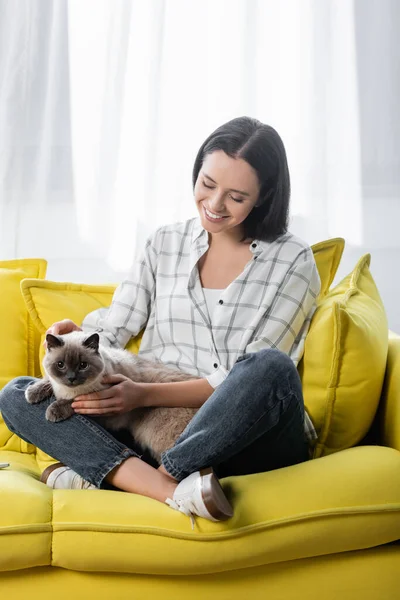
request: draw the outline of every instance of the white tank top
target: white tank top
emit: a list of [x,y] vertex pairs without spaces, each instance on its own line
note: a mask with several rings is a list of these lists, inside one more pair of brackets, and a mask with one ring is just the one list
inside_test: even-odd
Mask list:
[[203,288],[203,290],[207,306],[207,307],[211,322],[212,322],[213,313],[216,306],[217,305],[223,291],[223,289],[217,289]]

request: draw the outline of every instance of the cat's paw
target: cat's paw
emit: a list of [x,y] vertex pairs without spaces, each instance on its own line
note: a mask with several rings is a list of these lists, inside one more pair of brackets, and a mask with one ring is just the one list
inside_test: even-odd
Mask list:
[[25,393],[25,397],[28,403],[33,404],[39,403],[43,401],[45,398],[43,395],[43,391],[41,387],[35,384],[31,384],[26,388]]
[[66,401],[62,400],[60,401],[56,401],[49,405],[46,411],[45,415],[47,420],[51,422],[57,422],[65,420],[72,416],[75,413],[71,406],[71,401]]
[[58,422],[64,420],[65,420],[65,418],[62,413],[56,405],[55,407],[53,402],[47,409],[45,415],[46,419],[51,422]]

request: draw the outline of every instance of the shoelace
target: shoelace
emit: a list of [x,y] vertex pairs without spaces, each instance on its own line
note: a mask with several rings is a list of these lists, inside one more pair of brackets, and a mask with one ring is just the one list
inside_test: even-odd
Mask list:
[[183,500],[181,499],[177,501],[172,500],[174,499],[167,498],[165,501],[170,507],[183,513],[190,518],[192,527],[192,530],[194,530],[195,520],[194,514],[191,511],[185,504]]

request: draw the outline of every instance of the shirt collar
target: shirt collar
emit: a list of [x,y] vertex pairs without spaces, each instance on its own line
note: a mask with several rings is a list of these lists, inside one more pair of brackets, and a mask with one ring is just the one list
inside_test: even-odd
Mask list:
[[202,236],[206,239],[208,238],[206,230],[202,227],[200,220],[200,217],[196,217],[193,219],[192,236],[192,244],[194,244],[199,237]]

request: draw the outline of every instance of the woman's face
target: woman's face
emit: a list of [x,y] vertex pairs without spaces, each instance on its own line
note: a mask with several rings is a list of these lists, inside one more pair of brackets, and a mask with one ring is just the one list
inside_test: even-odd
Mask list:
[[236,239],[240,239],[242,235],[242,228],[241,224],[246,218],[253,208],[258,199],[260,188],[257,175],[253,169],[245,160],[232,158],[219,149],[207,155],[204,160],[195,185],[194,196],[203,228],[212,234],[226,234]]

